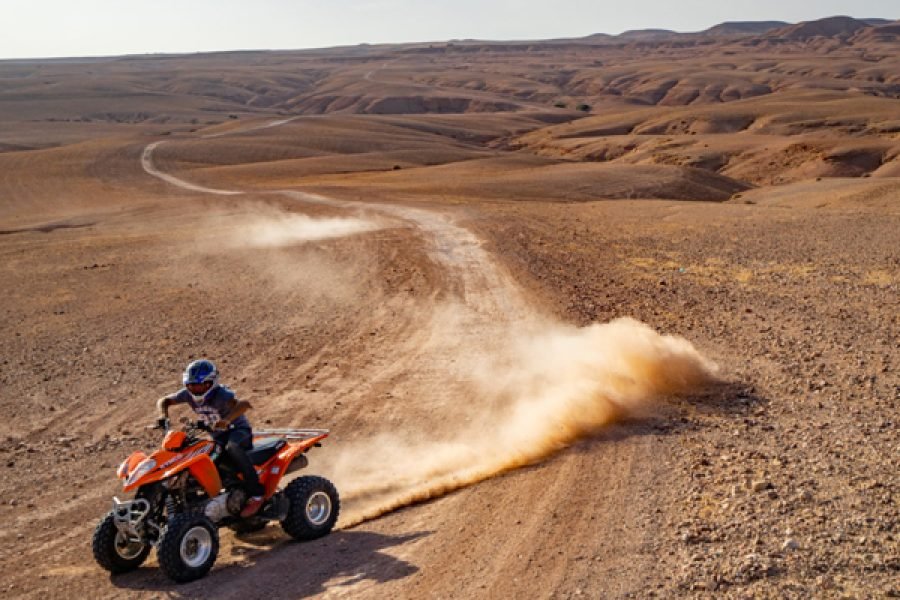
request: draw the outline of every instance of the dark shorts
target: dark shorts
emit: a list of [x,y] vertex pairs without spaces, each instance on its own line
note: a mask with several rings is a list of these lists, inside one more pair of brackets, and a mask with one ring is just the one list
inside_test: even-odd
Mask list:
[[236,429],[213,433],[213,439],[224,448],[231,441],[245,450],[252,450],[252,430],[244,428],[238,428]]

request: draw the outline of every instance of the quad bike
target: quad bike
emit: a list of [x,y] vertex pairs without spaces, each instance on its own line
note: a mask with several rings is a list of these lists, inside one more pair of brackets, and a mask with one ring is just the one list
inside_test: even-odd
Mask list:
[[261,485],[265,488],[265,503],[253,517],[241,518],[240,512],[246,499],[237,471],[226,458],[220,445],[202,434],[211,430],[200,420],[177,432],[166,427],[161,449],[148,456],[139,451],[134,452],[118,467],[117,476],[124,481],[124,492],[136,491],[133,500],[113,499],[113,509],[97,524],[92,541],[93,554],[99,565],[115,575],[138,568],[155,546],[159,565],[175,582],[188,582],[204,576],[213,566],[219,549],[218,527],[227,526],[240,533],[262,529],[268,521],[278,520],[285,531],[297,540],[310,540],[322,537],[331,531],[338,517],[339,497],[333,484],[323,477],[305,476],[294,479],[282,490],[279,485],[284,476],[307,466],[306,452],[328,436],[328,430],[279,429],[255,432],[253,449],[246,453],[258,472]]

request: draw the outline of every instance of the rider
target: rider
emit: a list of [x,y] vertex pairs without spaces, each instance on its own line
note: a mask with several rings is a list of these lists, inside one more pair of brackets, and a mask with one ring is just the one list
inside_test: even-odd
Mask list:
[[252,407],[249,402],[237,399],[233,391],[218,383],[218,370],[210,360],[195,360],[188,365],[183,375],[184,388],[159,400],[157,406],[160,415],[158,427],[168,427],[168,407],[178,404],[188,404],[211,429],[214,440],[224,447],[225,453],[242,474],[244,490],[249,497],[241,512],[241,517],[251,517],[262,507],[264,490],[246,451],[252,449],[252,429],[249,421],[243,414]]

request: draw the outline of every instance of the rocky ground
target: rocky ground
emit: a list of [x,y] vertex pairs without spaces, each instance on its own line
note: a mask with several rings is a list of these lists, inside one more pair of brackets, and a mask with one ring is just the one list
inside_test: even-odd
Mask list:
[[[702,394],[672,399],[653,416],[616,427],[542,465],[355,529],[346,536],[414,536],[400,563],[410,575],[356,590],[414,595],[421,589],[445,596],[456,590],[505,596],[536,581],[547,595],[838,597],[892,597],[898,593],[897,478],[892,458],[897,452],[897,214],[880,212],[770,208],[750,205],[647,201],[580,204],[495,203],[466,207],[466,222],[536,301],[572,324],[587,324],[629,314],[664,332],[683,334],[721,366],[723,383]],[[266,276],[237,290],[231,283],[237,262],[213,257],[202,267],[187,266],[174,277],[166,262],[181,252],[157,226],[181,221],[182,210],[153,209],[153,233],[131,216],[103,217],[91,232],[74,228],[4,235],[7,280],[16,282],[6,300],[5,416],[3,463],[9,474],[2,491],[8,591],[56,595],[64,584],[104,595],[118,595],[84,553],[93,520],[115,489],[109,474],[126,450],[154,442],[140,427],[151,398],[170,389],[183,360],[213,352],[251,393],[277,392],[256,365],[288,361],[307,381],[328,364],[321,347],[346,339],[332,354],[362,368],[368,357],[352,322],[365,296],[375,302],[402,289],[424,294],[438,282],[419,257],[404,267],[404,256],[415,257],[416,235],[385,232],[361,268],[359,244],[326,243],[296,259],[355,268],[360,278],[383,272],[383,284],[367,294],[355,288],[345,315],[333,313],[335,295],[292,294],[289,289],[273,290]],[[555,480],[560,526],[534,529],[542,549],[504,559],[508,568],[526,567],[520,579],[479,573],[480,553],[466,553],[451,579],[440,565],[450,549],[478,546],[469,529],[480,516],[452,517],[462,502],[494,503],[520,521],[497,521],[491,529],[499,539],[521,540],[521,490]],[[273,406],[263,411],[267,421],[285,418],[377,430],[379,425],[319,394],[311,384],[300,409]],[[284,541],[274,532],[248,546],[235,539],[227,564],[252,558],[261,577],[285,566]],[[336,568],[294,582],[310,593],[328,590],[346,551],[323,542],[321,561]],[[601,519],[610,514],[628,517],[628,528],[588,527],[588,538],[567,545],[573,521]],[[170,590],[152,569],[127,586]],[[623,546],[642,569],[618,573],[612,568]],[[272,559],[248,549],[271,542]],[[225,568],[222,574],[233,585],[243,569]],[[215,585],[214,578],[185,592],[191,595]],[[416,542],[423,527],[441,534]],[[357,549],[353,563],[372,565]],[[373,566],[365,578],[384,576]]]
[[898,595],[897,476],[892,457],[897,455],[898,352],[897,217],[874,213],[762,209],[737,205],[707,206],[655,203],[642,205],[612,203],[587,206],[490,207],[491,220],[481,230],[570,320],[585,323],[629,313],[665,331],[675,331],[705,347],[724,368],[725,388],[706,397],[678,403],[675,418],[658,426],[675,437],[669,447],[679,476],[669,479],[674,488],[660,491],[674,504],[654,550],[670,576],[664,595],[705,593],[791,597],[834,596],[840,597],[893,596]]

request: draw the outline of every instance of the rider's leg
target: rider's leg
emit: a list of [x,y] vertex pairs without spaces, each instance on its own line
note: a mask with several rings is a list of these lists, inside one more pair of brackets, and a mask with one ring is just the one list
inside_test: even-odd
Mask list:
[[243,431],[236,430],[231,432],[225,445],[225,453],[231,461],[234,466],[242,476],[243,482],[243,487],[249,496],[262,496],[265,490],[261,484],[255,469],[246,453],[246,449],[250,449],[252,446],[251,436]]

